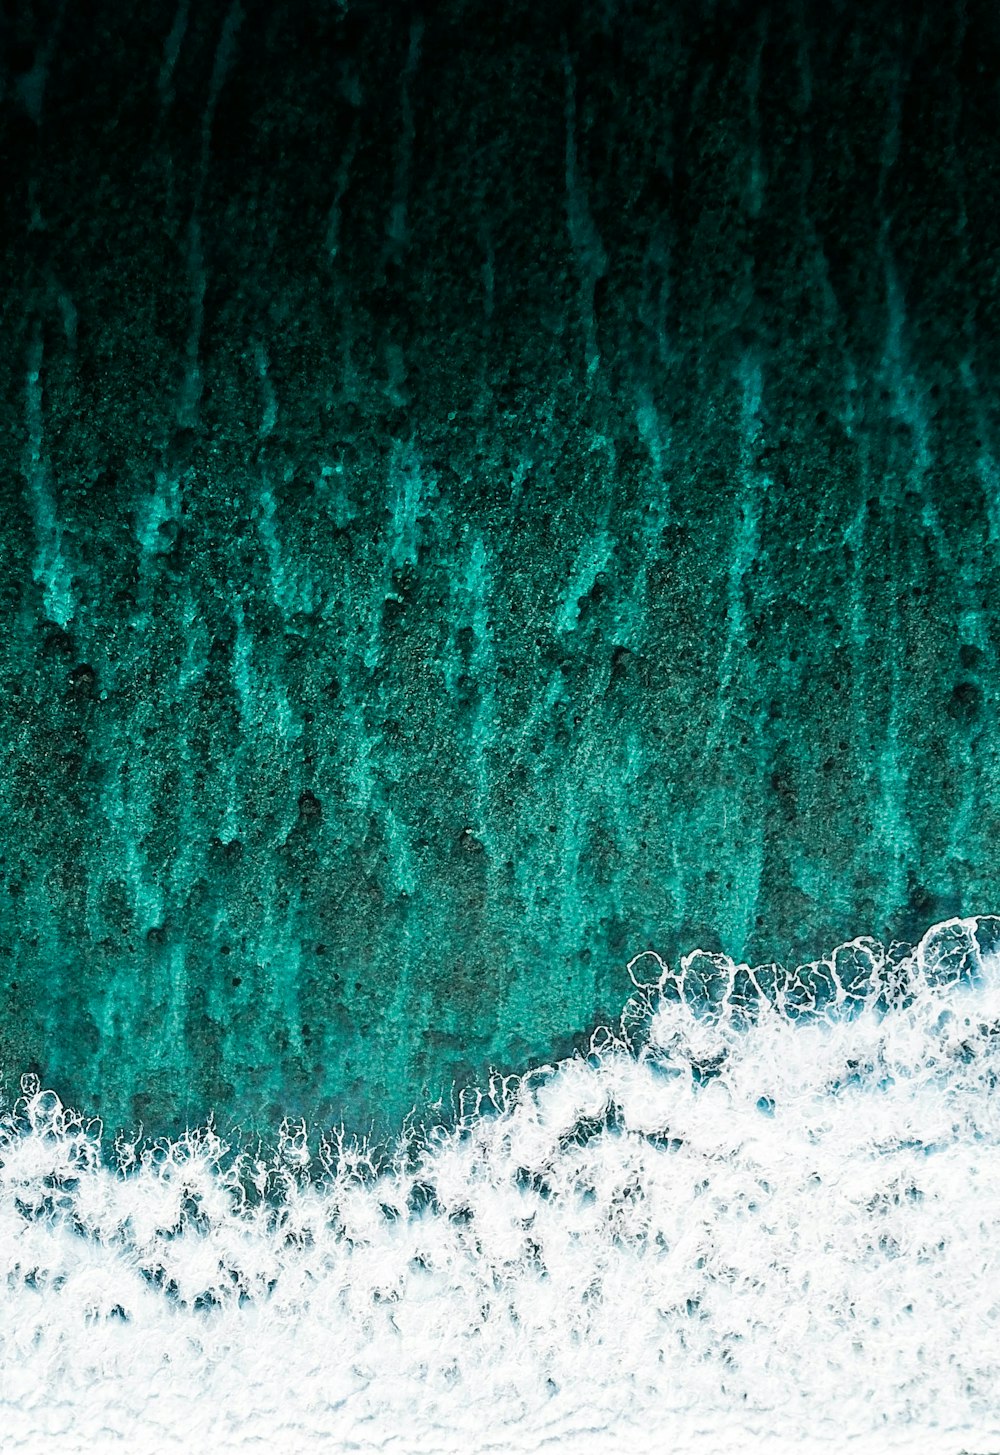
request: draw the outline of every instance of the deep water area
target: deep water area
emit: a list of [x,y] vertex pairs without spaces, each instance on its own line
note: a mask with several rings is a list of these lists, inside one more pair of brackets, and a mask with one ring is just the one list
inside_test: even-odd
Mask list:
[[858,936],[915,942],[932,923],[1000,908],[1000,289],[1000,9],[986,0],[873,4],[623,0],[373,3],[16,0],[2,7],[0,106],[0,1070],[11,1101],[24,1072],[106,1124],[177,1131],[206,1119],[272,1128],[286,1115],[384,1130],[463,1086],[582,1050],[631,992],[626,964],[647,949],[671,963],[696,948],[749,966],[812,961]]

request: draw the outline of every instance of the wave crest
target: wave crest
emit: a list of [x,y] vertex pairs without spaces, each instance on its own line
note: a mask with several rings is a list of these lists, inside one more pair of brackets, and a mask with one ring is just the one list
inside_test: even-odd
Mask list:
[[[152,1451],[184,1444],[237,1450],[251,1438],[281,1438],[293,1451],[332,1448],[480,1451],[542,1448],[711,1450],[795,1441],[804,1449],[952,1448],[999,1438],[995,1396],[1000,1376],[1000,1174],[998,921],[949,920],[907,952],[858,939],[787,977],[696,953],[673,971],[648,955],[629,966],[635,988],[619,1025],[595,1035],[591,1053],[461,1094],[456,1123],[407,1132],[387,1156],[360,1140],[286,1121],[271,1148],[233,1144],[209,1125],[172,1141],[113,1138],[31,1078],[0,1127],[1,1410],[13,1450],[47,1437],[54,1450],[96,1449],[137,1437]],[[827,985],[810,1003],[799,991]]]

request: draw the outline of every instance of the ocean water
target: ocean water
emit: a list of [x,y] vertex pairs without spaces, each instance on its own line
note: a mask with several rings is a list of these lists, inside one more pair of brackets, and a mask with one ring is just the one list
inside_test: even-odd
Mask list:
[[521,0],[387,4],[377,0],[146,0],[123,20],[121,0],[20,0],[0,45],[0,489],[0,1086],[11,1101],[25,1070],[107,1123],[173,1133],[215,1111],[265,1133],[287,1113],[393,1130],[407,1110],[498,1065],[511,1072],[569,1052],[621,1008],[623,963],[647,945],[674,959],[698,944],[756,961],[808,958],[861,932],[913,939],[938,920],[995,908],[1000,872],[1000,212],[995,205],[1000,16],[995,1]]
[[1000,902],[1000,210],[996,203],[1000,10],[995,0],[405,0],[11,0],[0,16],[0,1451],[502,1452],[1000,1451],[997,1098]]
[[912,950],[860,938],[790,975],[695,952],[671,967],[649,953],[630,961],[631,992],[619,1023],[596,1030],[589,1053],[457,1093],[453,1117],[415,1116],[395,1143],[375,1147],[336,1131],[285,1121],[269,1145],[243,1143],[208,1125],[171,1140],[111,1135],[29,1075],[3,1117],[0,1168],[0,1417],[4,1450],[149,1450],[698,1452],[743,1450],[980,1452],[1000,1447],[1000,918],[938,923]]

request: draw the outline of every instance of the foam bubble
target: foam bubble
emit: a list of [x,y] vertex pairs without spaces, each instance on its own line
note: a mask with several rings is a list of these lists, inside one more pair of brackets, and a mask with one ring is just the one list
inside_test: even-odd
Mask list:
[[998,1099],[1000,992],[994,920],[938,925],[911,953],[858,941],[793,974],[701,955],[638,977],[620,1025],[595,1036],[593,1053],[464,1094],[456,1125],[432,1128],[383,1155],[351,1139],[285,1123],[270,1151],[229,1145],[211,1126],[155,1145],[115,1140],[30,1079],[0,1131],[0,1409],[5,1449],[102,1450],[137,1442],[143,1450],[238,1449],[279,1441],[289,1450],[429,1451],[612,1450],[698,1452],[761,1448],[957,1451],[1000,1444],[1000,1176]]

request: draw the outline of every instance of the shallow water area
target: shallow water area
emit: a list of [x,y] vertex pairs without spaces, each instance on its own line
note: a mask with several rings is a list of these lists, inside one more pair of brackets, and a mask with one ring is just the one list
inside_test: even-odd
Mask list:
[[[280,1440],[288,1451],[674,1450],[699,1453],[738,1449],[985,1451],[1000,1447],[1000,1110],[1000,965],[992,951],[996,922],[967,920],[936,926],[910,954],[891,956],[860,940],[827,961],[832,990],[822,1010],[732,999],[743,967],[715,966],[729,980],[710,1002],[688,1000],[692,957],[674,975],[658,962],[632,962],[636,990],[618,1026],[595,1035],[593,1053],[463,1094],[456,1125],[426,1128],[383,1157],[356,1140],[285,1123],[272,1150],[230,1147],[210,1128],[151,1145],[108,1137],[31,1080],[5,1119],[0,1176],[0,1412],[7,1448],[69,1452],[120,1447],[246,1449]],[[851,1005],[835,966],[846,958],[871,970]]]

